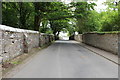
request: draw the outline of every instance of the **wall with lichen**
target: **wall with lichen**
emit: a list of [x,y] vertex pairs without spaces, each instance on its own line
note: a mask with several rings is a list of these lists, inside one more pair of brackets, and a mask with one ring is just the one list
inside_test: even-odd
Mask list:
[[[32,48],[36,48],[39,47],[39,33],[24,33],[24,40],[25,38],[24,42],[26,42],[27,46],[26,46],[28,50],[28,53]],[[25,46],[25,45],[24,44],[24,46]]]
[[2,54],[2,31],[0,29],[0,57]]
[[0,25],[0,54],[3,58],[3,62],[14,58],[24,53],[29,53],[33,47],[34,48],[41,47],[53,41],[53,39],[50,39],[54,37],[53,35],[44,34],[40,34],[40,33],[36,31],[26,30],[14,28],[3,25]]
[[120,39],[120,34],[118,33],[85,33],[87,34],[77,35],[75,36],[75,40],[79,41],[92,46],[105,50],[115,54],[118,54],[118,45],[119,47],[118,42],[120,41],[119,37]]
[[23,43],[23,33],[15,32],[7,31],[3,31],[3,33],[2,40],[3,38],[2,45],[2,52],[3,60],[6,60],[4,61],[9,60],[23,53],[23,48],[24,50]]
[[2,54],[2,31],[0,29],[0,80],[2,79],[2,56],[1,58]]

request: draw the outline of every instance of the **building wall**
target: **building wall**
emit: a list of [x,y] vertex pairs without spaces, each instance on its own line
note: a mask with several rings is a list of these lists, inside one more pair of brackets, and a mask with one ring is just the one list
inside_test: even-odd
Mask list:
[[85,43],[92,46],[100,48],[107,51],[111,52],[115,54],[118,54],[118,35],[120,34],[114,33],[107,33],[103,34],[93,33],[85,33],[87,34],[79,35],[75,36],[75,40]]

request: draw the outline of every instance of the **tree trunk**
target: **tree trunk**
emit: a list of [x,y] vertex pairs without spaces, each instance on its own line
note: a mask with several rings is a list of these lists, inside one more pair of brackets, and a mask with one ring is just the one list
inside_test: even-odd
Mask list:
[[2,2],[0,0],[0,24],[2,24]]
[[21,2],[17,3],[19,4],[19,15],[20,13],[19,22],[19,27],[23,29],[27,29],[26,24],[26,19],[27,11],[26,13],[24,6],[23,8],[23,3]]
[[34,2],[35,12],[36,13],[34,17],[34,29],[35,31],[39,31],[40,24],[41,20],[40,15],[40,7],[39,9],[40,5],[38,2]]

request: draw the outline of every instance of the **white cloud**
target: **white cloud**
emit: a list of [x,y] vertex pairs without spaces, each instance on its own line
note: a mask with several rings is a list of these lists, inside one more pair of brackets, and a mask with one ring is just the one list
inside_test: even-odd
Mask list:
[[[105,2],[109,0],[90,0],[87,2],[93,2],[97,4],[97,6],[95,6],[95,10],[99,12],[101,11],[105,11],[107,7],[107,6],[103,4]],[[72,0],[60,0],[66,3],[64,4],[69,4]],[[76,0],[76,1],[77,1],[78,0]]]
[[99,12],[101,11],[105,11],[107,7],[107,6],[102,3],[106,2],[106,0],[99,0],[95,2],[97,5],[96,7],[95,5],[95,10]]

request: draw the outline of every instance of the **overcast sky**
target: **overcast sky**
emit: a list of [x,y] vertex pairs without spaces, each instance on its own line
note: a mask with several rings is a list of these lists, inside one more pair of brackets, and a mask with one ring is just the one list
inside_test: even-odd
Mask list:
[[[96,9],[99,13],[100,10],[104,10],[108,7],[103,4],[101,3],[103,3],[107,0],[96,0],[98,1],[94,0],[96,1],[91,1],[94,2],[98,5],[96,6],[95,7],[95,11]],[[63,0],[61,1],[65,1],[66,4],[70,3],[72,1],[70,0]]]
[[98,5],[94,7],[96,8],[95,9],[99,12],[100,10],[104,10],[108,7],[103,4],[106,0],[99,0],[96,2],[94,2]]

